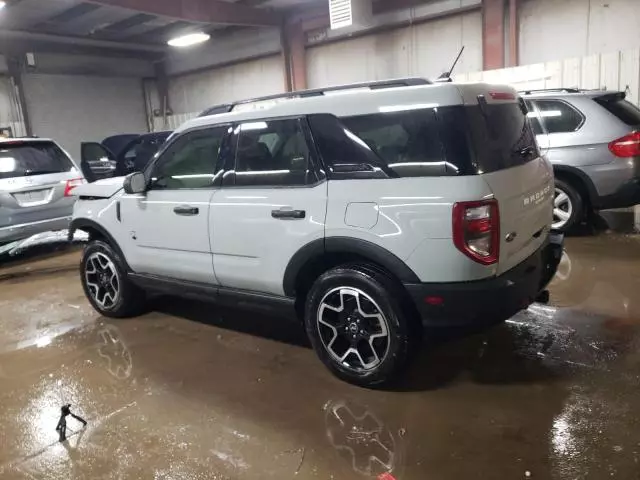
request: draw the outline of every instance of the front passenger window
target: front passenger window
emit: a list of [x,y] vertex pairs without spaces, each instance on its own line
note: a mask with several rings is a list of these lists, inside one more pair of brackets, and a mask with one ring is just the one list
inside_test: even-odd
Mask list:
[[153,168],[152,175],[152,189],[191,189],[208,188],[212,186],[216,162],[222,141],[227,129],[225,126],[188,132],[175,141],[161,156]]

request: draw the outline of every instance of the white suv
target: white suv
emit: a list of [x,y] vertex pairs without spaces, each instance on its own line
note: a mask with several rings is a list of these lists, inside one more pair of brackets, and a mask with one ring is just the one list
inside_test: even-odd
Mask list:
[[562,249],[562,235],[551,234],[554,184],[552,165],[539,155],[524,103],[509,86],[438,84],[415,80],[377,83],[295,93],[224,106],[222,112],[191,120],[174,133],[144,172],[79,187],[72,228],[89,232],[91,240],[81,262],[81,279],[88,299],[99,313],[114,318],[142,313],[149,290],[292,314],[302,318],[318,356],[336,375],[353,383],[371,386],[392,380],[419,344],[424,325],[503,322],[538,298],[555,273]]

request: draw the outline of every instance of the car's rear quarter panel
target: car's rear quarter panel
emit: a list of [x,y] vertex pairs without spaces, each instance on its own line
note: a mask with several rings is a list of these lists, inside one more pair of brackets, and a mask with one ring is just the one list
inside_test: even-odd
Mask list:
[[[382,247],[402,260],[413,270],[422,282],[449,282],[475,280],[493,276],[496,270],[495,266],[484,266],[472,261],[455,248],[452,239],[452,207],[456,201],[472,201],[492,197],[492,192],[480,176],[464,177],[430,177],[369,180],[333,180],[329,182],[326,228],[326,237],[351,237],[368,241]],[[373,209],[378,215],[370,214],[368,209]],[[351,214],[359,211],[360,217]]]

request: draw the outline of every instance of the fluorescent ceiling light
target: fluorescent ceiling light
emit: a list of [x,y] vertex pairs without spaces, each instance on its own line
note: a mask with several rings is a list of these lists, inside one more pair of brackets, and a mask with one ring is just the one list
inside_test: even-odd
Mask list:
[[168,45],[175,47],[186,47],[194,45],[208,41],[210,39],[210,35],[202,32],[189,34],[174,38],[168,41]]
[[4,1],[0,1],[0,9],[2,9],[6,6],[6,2]]

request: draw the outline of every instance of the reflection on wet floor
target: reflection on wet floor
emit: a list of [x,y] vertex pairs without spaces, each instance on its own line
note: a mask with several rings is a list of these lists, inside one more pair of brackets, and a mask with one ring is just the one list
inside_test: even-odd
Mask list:
[[[325,370],[309,348],[300,326],[283,320],[176,299],[159,299],[155,311],[136,319],[116,321],[98,317],[84,300],[76,271],[78,251],[9,264],[0,270],[0,314],[4,331],[0,339],[0,419],[6,440],[0,450],[0,479],[60,478],[265,479],[273,478],[380,479],[503,479],[520,478],[569,479],[640,478],[640,305],[637,298],[640,287],[640,238],[631,236],[604,235],[569,239],[562,268],[552,287],[552,304],[532,306],[504,324],[482,332],[432,331],[416,365],[398,385],[387,391],[364,390],[338,381]],[[89,421],[86,430],[69,418],[68,442],[58,443],[55,427],[64,402]]]

